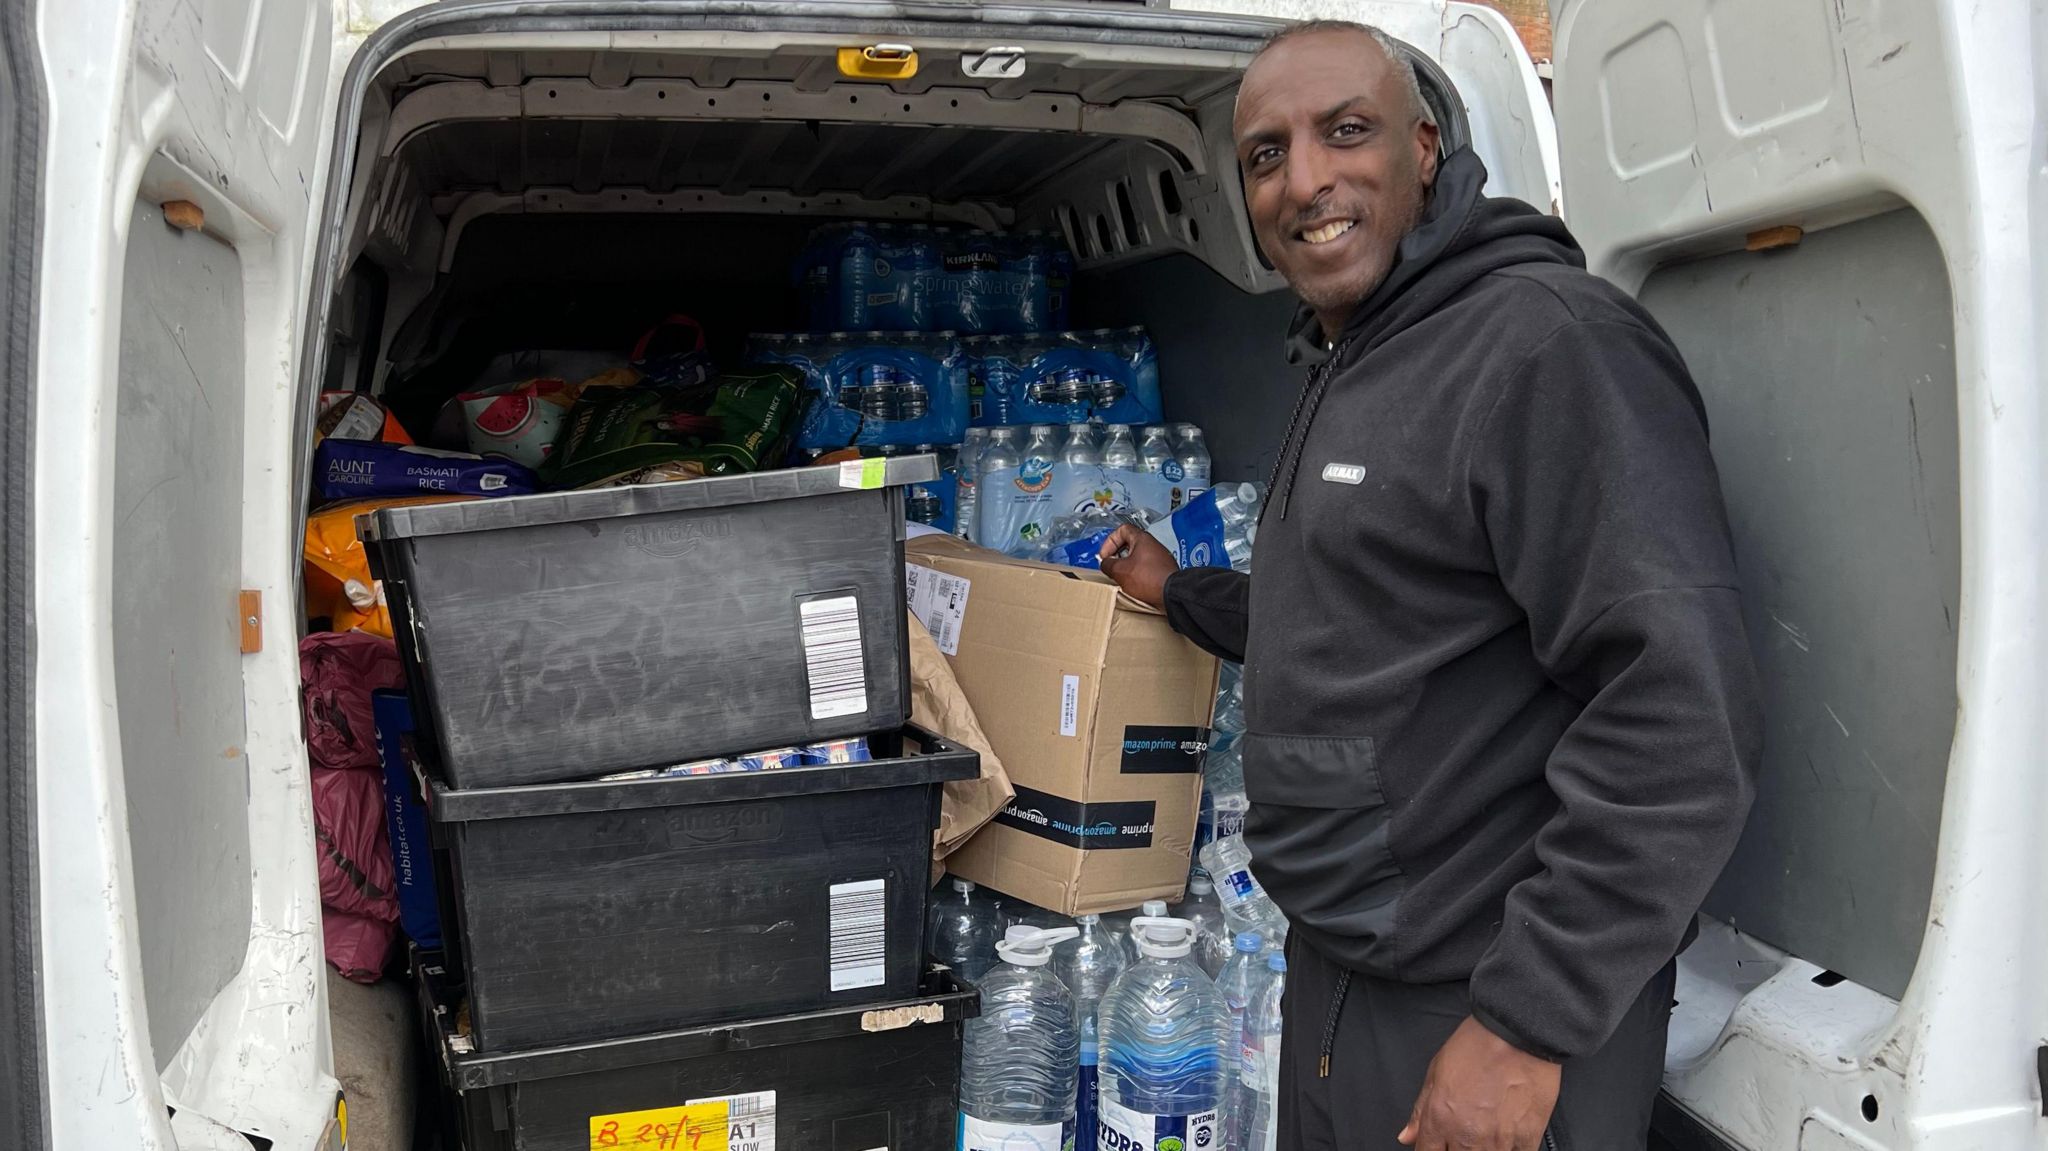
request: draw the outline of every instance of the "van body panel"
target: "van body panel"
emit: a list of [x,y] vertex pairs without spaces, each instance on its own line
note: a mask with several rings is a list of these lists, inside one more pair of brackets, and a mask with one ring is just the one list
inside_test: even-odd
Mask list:
[[[297,551],[289,477],[298,326],[312,210],[324,170],[332,14],[316,2],[85,0],[41,7],[38,30],[54,132],[45,175],[38,355],[35,510],[37,820],[64,833],[42,839],[39,865],[50,1145],[61,1148],[173,1147],[181,1134],[214,1127],[310,1149],[332,1128],[335,1108],[307,771],[297,714]],[[241,654],[242,590],[260,592],[261,651]],[[204,213],[197,231],[168,231],[160,205],[182,200]]]
[[[2041,972],[2044,786],[2035,765],[2043,739],[2040,546],[2044,484],[2038,328],[2042,258],[2028,218],[2041,189],[2031,86],[2039,37],[2021,6],[1874,3],[1555,0],[1555,94],[1568,217],[1595,270],[1640,294],[1685,350],[1710,407],[1770,717],[1766,772],[1750,831],[1708,909],[1720,918],[1683,960],[1667,1088],[1684,1111],[1740,1148],[1835,1146],[1941,1148],[2041,1146],[2037,1049],[2045,1024]],[[1745,253],[1753,233],[1790,225],[1793,245]]]

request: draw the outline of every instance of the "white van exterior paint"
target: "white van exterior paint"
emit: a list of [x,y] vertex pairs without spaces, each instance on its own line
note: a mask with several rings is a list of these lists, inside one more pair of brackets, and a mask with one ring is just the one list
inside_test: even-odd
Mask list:
[[[310,813],[296,697],[297,566],[291,442],[310,254],[342,67],[371,30],[417,5],[406,0],[73,0],[44,4],[38,27],[48,96],[35,465],[36,724],[44,1058],[52,1146],[62,1150],[245,1146],[232,1131],[260,1133],[282,1148],[314,1148],[330,1138],[334,1098]],[[2036,764],[2045,740],[2041,544],[2048,432],[2038,340],[2048,273],[2032,218],[2048,201],[2041,165],[2036,64],[2048,42],[2040,14],[2018,4],[1828,0],[1816,32],[1758,38],[1788,6],[1762,2],[1556,0],[1556,124],[1505,20],[1478,5],[1389,0],[1216,0],[1184,6],[1270,16],[1368,19],[1437,56],[1470,103],[1474,138],[1501,191],[1562,206],[1597,270],[1632,289],[1669,258],[1728,248],[1751,229],[1789,223],[1816,230],[1894,203],[1912,206],[1939,238],[1954,296],[1962,458],[1963,572],[1955,739],[1942,818],[1934,903],[1913,981],[1900,1002],[1852,985],[1815,988],[1816,967],[1713,924],[1684,964],[1669,1087],[1682,1104],[1744,1150],[2048,1148],[2033,1055],[2048,1034],[2048,913],[2048,793]],[[233,250],[241,276],[243,502],[238,586],[264,592],[265,650],[243,658],[241,683],[192,686],[239,703],[245,738],[219,755],[246,759],[250,929],[241,966],[173,1050],[156,1050],[149,1036],[131,823],[151,815],[130,805],[118,726],[113,616],[115,535],[115,397],[131,207],[179,198],[201,204],[211,239]],[[1652,36],[1675,43],[1682,66],[1618,92],[1612,63]],[[1732,83],[1763,84],[1773,114],[1748,117],[1726,99]],[[167,553],[159,579],[177,579],[196,557]],[[1777,44],[1763,66],[1733,44]],[[1860,1113],[1865,1094],[1884,1100],[1878,1121]],[[1640,113],[1615,128],[1617,101]]]

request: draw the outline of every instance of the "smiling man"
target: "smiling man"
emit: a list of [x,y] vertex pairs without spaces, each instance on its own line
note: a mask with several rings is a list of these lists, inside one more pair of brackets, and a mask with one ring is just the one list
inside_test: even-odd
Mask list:
[[1104,546],[1103,570],[1206,649],[1245,664],[1247,837],[1257,875],[1292,923],[1279,1126],[1281,1151],[1414,1147],[1427,1151],[1616,1151],[1643,1147],[1662,1064],[1677,954],[1747,815],[1762,727],[1728,532],[1699,398],[1670,340],[1630,297],[1590,274],[1563,223],[1518,201],[1483,197],[1484,168],[1468,149],[1444,156],[1412,69],[1376,30],[1321,22],[1282,33],[1251,63],[1240,88],[1234,130],[1251,222],[1262,249],[1303,301],[1290,354],[1314,363],[1280,447],[1251,575],[1210,568],[1180,570],[1150,535],[1124,528]]

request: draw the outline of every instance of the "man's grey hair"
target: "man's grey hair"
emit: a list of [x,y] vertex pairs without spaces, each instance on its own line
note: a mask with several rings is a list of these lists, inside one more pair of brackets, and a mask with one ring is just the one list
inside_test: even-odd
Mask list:
[[1378,27],[1357,22],[1332,19],[1320,19],[1292,24],[1268,38],[1255,55],[1255,59],[1279,44],[1301,36],[1318,33],[1342,31],[1362,34],[1370,38],[1380,47],[1400,78],[1410,109],[1416,120],[1434,126],[1437,122],[1435,113],[1423,96],[1417,72],[1413,62],[1397,41]]

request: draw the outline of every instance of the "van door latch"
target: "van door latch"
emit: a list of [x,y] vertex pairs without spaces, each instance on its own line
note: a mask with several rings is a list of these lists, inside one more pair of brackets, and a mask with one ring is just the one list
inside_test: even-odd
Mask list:
[[1014,79],[1025,75],[1027,54],[1025,48],[1014,46],[997,46],[986,49],[979,53],[964,53],[961,59],[962,72],[969,77],[980,79]]
[[852,79],[894,81],[909,79],[916,74],[919,64],[917,51],[909,44],[884,42],[862,47],[846,47],[838,49],[837,58],[838,69],[842,75]]

